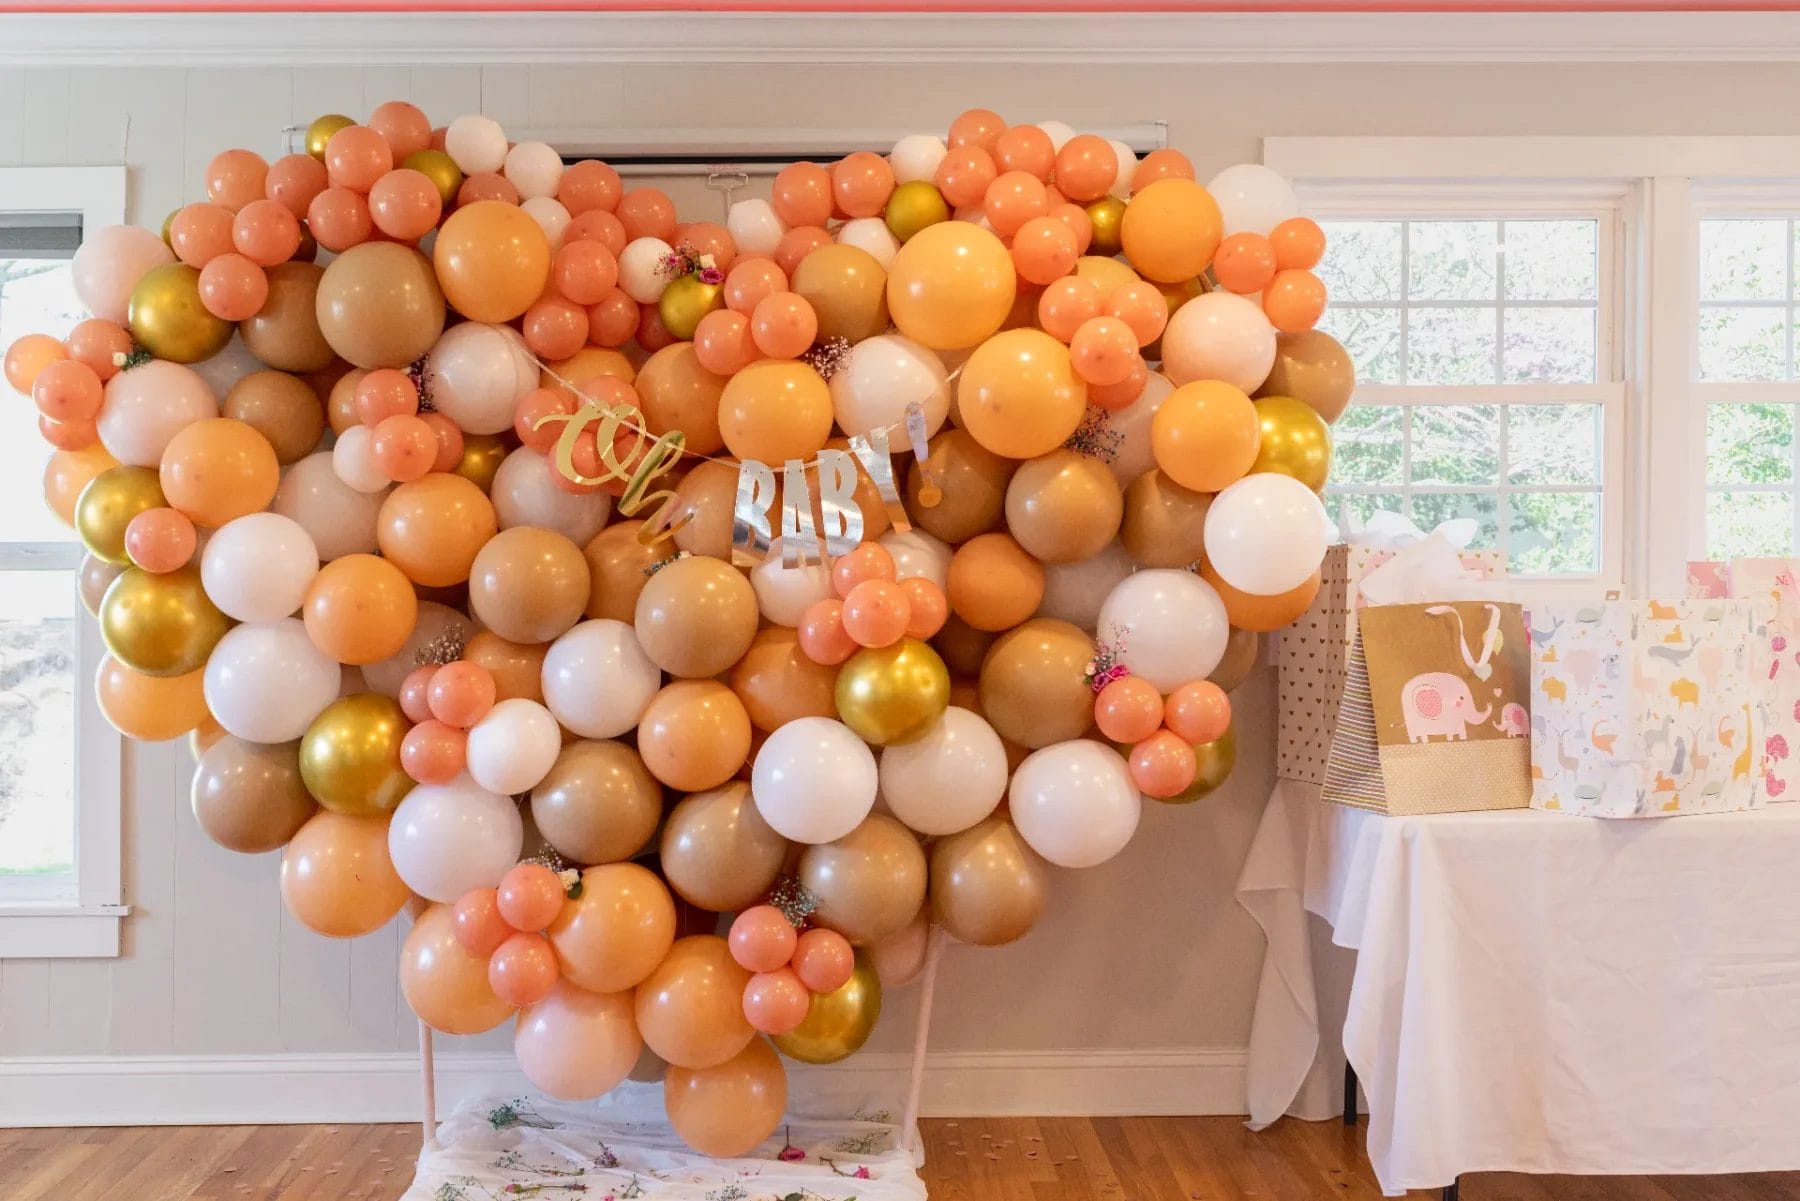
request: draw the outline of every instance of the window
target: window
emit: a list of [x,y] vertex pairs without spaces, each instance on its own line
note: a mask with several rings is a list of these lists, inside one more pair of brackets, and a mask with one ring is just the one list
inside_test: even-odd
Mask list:
[[[37,434],[34,407],[16,397],[0,407],[0,957],[117,954],[119,914],[119,741],[98,713],[90,688],[100,651],[97,631],[81,611],[73,576],[83,556],[79,541],[43,504],[40,481],[49,450]],[[19,168],[0,172],[0,346],[32,331],[64,334],[84,313],[71,284],[70,261],[85,228],[122,220],[122,168]]]

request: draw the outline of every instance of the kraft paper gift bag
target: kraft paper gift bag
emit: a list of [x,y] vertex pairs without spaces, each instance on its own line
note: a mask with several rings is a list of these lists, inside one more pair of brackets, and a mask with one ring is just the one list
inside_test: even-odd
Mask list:
[[1375,606],[1362,611],[1322,792],[1325,800],[1397,816],[1526,807],[1532,794],[1528,770],[1529,672],[1522,610],[1517,604],[1466,601],[1449,603]]
[[1598,817],[1631,818],[1746,809],[1761,805],[1763,702],[1753,678],[1766,639],[1767,606],[1759,601],[1703,599],[1666,602],[1650,600],[1534,605],[1531,612],[1532,746],[1533,807]]
[[1756,782],[1768,802],[1800,801],[1800,700],[1800,561],[1789,558],[1747,558],[1732,560],[1725,574],[1730,597],[1768,603],[1766,635],[1752,661],[1751,682],[1760,693],[1766,716],[1762,731],[1763,770]]

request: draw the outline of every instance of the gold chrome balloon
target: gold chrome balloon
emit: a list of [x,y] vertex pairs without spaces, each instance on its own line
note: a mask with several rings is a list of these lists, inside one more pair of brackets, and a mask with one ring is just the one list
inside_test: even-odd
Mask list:
[[841,668],[835,685],[835,697],[840,719],[866,741],[881,747],[913,741],[926,733],[942,715],[949,703],[949,673],[941,658],[924,642],[904,637],[890,647],[860,649]]
[[1235,727],[1231,726],[1216,741],[1194,745],[1197,761],[1197,772],[1194,782],[1185,790],[1169,798],[1155,798],[1166,804],[1187,804],[1204,798],[1222,785],[1229,776],[1235,764],[1236,744]]
[[485,493],[490,492],[499,467],[509,453],[509,449],[503,440],[496,435],[465,434],[463,454],[453,473],[473,482]]
[[460,188],[464,178],[463,174],[448,154],[440,150],[425,149],[408,154],[401,162],[400,166],[423,173],[434,185],[446,210],[450,207]]
[[1194,277],[1187,280],[1174,283],[1154,283],[1165,300],[1170,316],[1186,302],[1204,293],[1207,289],[1200,277]]
[[353,118],[340,114],[326,114],[315,119],[308,127],[305,138],[305,150],[308,155],[323,161],[327,145],[331,137],[340,130],[356,123]]
[[898,185],[891,195],[884,212],[884,219],[890,231],[903,244],[925,227],[950,219],[950,209],[941,193],[930,181],[914,180]]
[[401,744],[410,726],[398,703],[385,695],[365,692],[343,697],[324,708],[304,734],[299,747],[299,773],[309,793],[325,808],[348,816],[379,817],[391,812],[414,786],[401,765]]
[[135,567],[126,569],[107,589],[100,604],[99,621],[103,639],[109,651],[124,665],[143,674],[165,678],[185,675],[202,667],[211,651],[232,624],[207,596],[198,567],[190,563],[170,573],[151,573]]
[[1282,474],[1300,481],[1315,492],[1323,491],[1328,476],[1332,452],[1332,442],[1328,424],[1315,409],[1301,400],[1285,396],[1267,396],[1254,401],[1261,430],[1260,450],[1249,471]]
[[88,552],[106,563],[122,566],[130,565],[124,547],[125,530],[132,518],[147,510],[166,506],[158,470],[152,467],[118,466],[102,472],[91,480],[78,495],[74,513],[76,530]]
[[704,282],[695,274],[690,273],[671,281],[658,301],[658,312],[664,325],[676,340],[687,341],[692,340],[700,320],[707,314],[724,306],[723,283],[711,284]]
[[1092,229],[1092,237],[1086,254],[1099,256],[1114,256],[1122,250],[1121,229],[1126,203],[1115,196],[1107,196],[1086,206],[1086,210]]
[[171,263],[151,269],[132,290],[128,304],[128,326],[135,341],[157,358],[184,364],[198,362],[218,354],[230,341],[235,325],[217,317],[206,309],[200,297],[198,270],[183,263]]
[[797,1028],[772,1040],[782,1053],[793,1059],[812,1064],[827,1064],[839,1061],[854,1053],[864,1045],[876,1026],[881,1011],[881,986],[868,953],[858,949],[851,979],[833,993],[813,995],[807,1016]]

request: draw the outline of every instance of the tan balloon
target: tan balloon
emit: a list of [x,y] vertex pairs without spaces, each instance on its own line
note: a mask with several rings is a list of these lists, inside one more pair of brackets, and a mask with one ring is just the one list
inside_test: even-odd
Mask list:
[[400,976],[403,995],[417,1016],[434,1030],[451,1034],[477,1034],[494,1028],[513,1015],[515,1008],[496,996],[488,981],[488,958],[466,950],[455,936],[453,912],[450,905],[436,904],[425,909],[416,919],[401,949]]
[[500,531],[479,550],[470,569],[469,600],[471,614],[503,638],[520,643],[548,643],[578,622],[588,601],[590,581],[586,561],[580,549],[566,536],[540,527],[522,526]]
[[79,593],[83,606],[91,616],[98,617],[101,603],[106,590],[127,568],[124,564],[110,563],[93,554],[84,554],[77,573]]
[[662,812],[662,790],[634,749],[624,743],[610,740],[579,740],[564,746],[551,770],[531,792],[530,812],[539,834],[568,862],[586,865],[620,862],[635,856],[653,837]]
[[1083,674],[1095,651],[1093,638],[1077,627],[1061,620],[1037,617],[1002,635],[989,651],[980,673],[981,712],[1003,738],[1032,749],[1081,737],[1093,725],[1093,693]]
[[725,939],[714,935],[697,935],[677,940],[661,963],[636,989],[635,1006],[638,1028],[646,1044],[674,1068],[705,1069],[719,1066],[741,1053],[756,1035],[744,1013],[742,996],[751,974],[735,962]]
[[1274,366],[1255,396],[1291,396],[1312,407],[1327,423],[1334,423],[1349,405],[1355,386],[1354,364],[1345,348],[1330,334],[1314,329],[1292,334],[1278,334]]
[[345,250],[325,270],[316,292],[316,314],[321,334],[337,354],[359,368],[404,368],[427,353],[443,331],[446,316],[444,300],[431,262],[413,248],[392,242],[369,241]]
[[261,434],[272,447],[280,464],[287,465],[302,459],[319,445],[325,426],[325,411],[312,387],[303,379],[285,372],[269,370],[251,373],[233,385],[223,401],[223,416],[241,421]]
[[761,1038],[753,1038],[739,1053],[724,1063],[708,1069],[691,1069],[670,1065],[664,1078],[664,1104],[671,1126],[688,1146],[700,1154],[721,1158],[744,1157],[776,1131],[787,1105],[787,1081],[785,1069],[777,1053]]
[[[733,516],[739,466],[734,462],[706,461],[696,465],[677,485],[671,520],[677,527],[673,539],[675,546],[690,553],[724,560],[730,557]],[[771,510],[778,522],[779,507]]]
[[1118,482],[1107,465],[1096,458],[1060,448],[1020,464],[1008,485],[1005,498],[1006,520],[1012,536],[1033,557],[1046,564],[1068,563],[1090,558],[1104,550],[1119,533],[1123,504]]
[[759,901],[780,876],[789,843],[769,827],[753,804],[748,784],[733,781],[720,788],[686,797],[669,812],[660,844],[661,867],[670,887],[686,901],[711,913],[735,911]]
[[713,680],[675,680],[660,690],[650,701],[637,725],[637,744],[647,770],[663,784],[686,793],[720,787],[742,767],[750,753],[751,725],[743,703],[731,689]]
[[813,920],[842,934],[855,946],[877,942],[903,929],[918,912],[926,893],[927,863],[917,837],[895,818],[874,812],[847,835],[833,842],[808,846],[799,858],[799,881],[821,900]]
[[958,940],[978,945],[994,946],[1014,941],[1028,932],[1044,911],[1048,897],[1048,874],[1044,863],[1004,817],[991,817],[968,830],[935,841],[930,858],[930,890],[933,919]]
[[362,422],[355,403],[356,389],[368,372],[360,368],[351,368],[333,382],[327,392],[325,402],[326,420],[333,432],[337,435]]
[[[994,632],[975,629],[952,613],[939,633],[932,638],[931,644],[953,674],[968,677],[978,676],[987,652],[999,636]],[[953,699],[952,704],[961,703]]]
[[592,992],[613,993],[638,986],[665,957],[675,937],[677,910],[668,889],[653,871],[633,863],[613,863],[588,868],[582,874],[581,894],[567,902],[545,933],[555,951],[563,977]]
[[1037,608],[1044,594],[1044,568],[1007,533],[981,534],[958,547],[949,564],[946,592],[951,611],[974,629],[990,631],[1007,630],[1027,619]]
[[719,402],[727,381],[700,366],[692,341],[679,341],[654,352],[639,370],[633,384],[639,396],[645,425],[653,435],[679,431],[685,435],[685,449],[693,455],[711,455],[725,446],[719,428]]
[[837,714],[834,696],[837,667],[816,663],[799,649],[797,630],[773,625],[757,632],[749,649],[732,670],[730,686],[742,702],[753,726],[768,733],[795,719],[807,716],[833,717]]
[[840,243],[826,243],[806,256],[793,273],[791,289],[811,304],[817,316],[819,339],[841,337],[855,343],[885,331],[890,325],[887,301],[887,274],[878,260],[864,249]]
[[467,639],[462,657],[488,669],[495,679],[497,700],[520,698],[542,702],[542,668],[550,643],[521,644],[509,641],[490,631],[482,630]]
[[605,527],[586,544],[583,553],[587,560],[590,574],[590,592],[584,615],[590,618],[606,618],[630,623],[634,620],[637,600],[649,578],[646,568],[673,556],[677,548],[668,538],[646,546],[637,535],[644,525],[642,520],[626,520]]
[[[948,427],[931,440],[926,464],[934,490],[927,493],[926,474],[916,462],[907,470],[906,509],[920,527],[946,542],[957,545],[994,528],[1003,518],[1009,482],[1020,462],[990,452],[963,430]],[[935,496],[935,503],[925,503]]]
[[238,325],[238,330],[247,349],[266,366],[283,371],[303,373],[323,370],[333,362],[335,353],[321,331],[317,314],[317,295],[325,270],[310,262],[291,261],[267,269],[268,297],[260,311]]
[[1233,628],[1229,633],[1225,651],[1218,666],[1208,678],[1213,683],[1228,692],[1242,684],[1248,677],[1260,658],[1261,646],[1261,635],[1252,631]]
[[657,666],[673,675],[690,678],[709,678],[725,672],[747,652],[760,622],[754,590],[743,574],[721,559],[696,555],[678,560],[656,571],[640,593],[633,620],[643,651]]
[[200,759],[191,784],[191,804],[197,822],[210,839],[229,850],[245,853],[263,853],[285,845],[318,808],[302,781],[298,761],[298,742],[270,745],[252,743],[227,735],[218,738]]
[[1211,505],[1211,494],[1197,492],[1181,486],[1155,467],[1136,478],[1125,491],[1121,541],[1128,554],[1144,567],[1185,569],[1202,558],[1205,519]]

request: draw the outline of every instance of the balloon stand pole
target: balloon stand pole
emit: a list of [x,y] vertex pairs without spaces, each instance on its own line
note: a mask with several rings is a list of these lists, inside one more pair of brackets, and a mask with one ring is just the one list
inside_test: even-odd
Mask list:
[[421,1161],[426,1153],[437,1148],[436,1132],[437,1122],[434,1053],[431,1028],[421,1019],[419,1026],[421,1083],[422,1091],[422,1128]]
[[919,1002],[907,1095],[901,1126],[901,1148],[910,1153],[915,1147],[929,1032],[938,967],[946,937],[941,928],[934,925],[929,931],[925,963],[921,980]]

